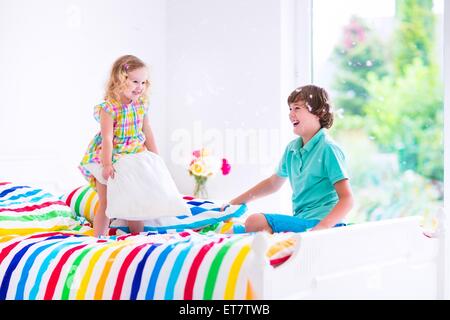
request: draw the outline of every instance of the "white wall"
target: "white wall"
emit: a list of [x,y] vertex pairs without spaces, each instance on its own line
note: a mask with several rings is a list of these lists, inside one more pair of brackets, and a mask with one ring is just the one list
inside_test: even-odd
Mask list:
[[158,145],[164,155],[166,151],[165,113],[166,97],[166,8],[164,0],[130,0],[126,1],[114,0],[38,0],[0,0],[0,90],[2,98],[0,102],[0,180],[21,181],[29,184],[43,183],[56,192],[69,189],[85,182],[77,168],[89,141],[99,128],[92,116],[94,104],[101,102],[109,69],[116,58],[124,54],[135,54],[148,63],[151,69],[150,77],[154,84],[151,99],[151,115]]
[[[176,177],[182,192],[189,193],[193,187],[193,179],[186,173],[192,150],[204,146],[210,148],[216,156],[229,158],[233,169],[229,176],[218,175],[208,182],[209,197],[229,200],[273,173],[284,149],[280,129],[282,123],[288,121],[288,107],[285,102],[293,86],[294,72],[292,64],[286,63],[285,59],[292,59],[293,38],[284,34],[288,28],[289,11],[285,8],[292,5],[292,1],[267,0],[221,1],[187,0],[183,1],[169,0],[167,6],[168,18],[168,103],[167,108],[168,116],[167,127],[169,134],[170,168]],[[251,205],[251,209],[279,210],[281,194],[277,194]],[[290,197],[283,197],[284,202],[290,203]]]
[[[3,97],[0,107],[0,179],[31,184],[43,183],[54,192],[63,192],[86,182],[76,168],[89,141],[99,128],[92,116],[93,105],[100,102],[110,66],[118,56],[131,52],[150,64],[153,87],[151,98],[152,125],[158,145],[182,193],[191,193],[194,180],[186,173],[192,150],[202,146],[210,147],[217,157],[226,157],[232,164],[230,176],[216,176],[207,183],[210,196],[222,200],[229,200],[274,172],[286,144],[292,137],[285,99],[295,86],[294,51],[294,35],[295,0],[246,0],[242,1],[202,0],[130,0],[125,7],[120,0],[75,1],[63,0],[0,0],[0,87]],[[259,201],[252,206],[257,209],[290,211],[290,189],[287,183],[283,192]]]

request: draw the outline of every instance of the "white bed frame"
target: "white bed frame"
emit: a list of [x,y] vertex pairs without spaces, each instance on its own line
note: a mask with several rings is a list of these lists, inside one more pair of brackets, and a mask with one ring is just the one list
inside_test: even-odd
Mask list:
[[429,299],[438,299],[438,239],[426,237],[419,226],[420,217],[406,217],[402,218],[360,224],[313,232],[299,233],[296,237],[295,251],[289,259],[278,267],[271,267],[264,253],[267,249],[267,235],[261,233],[255,238],[252,252],[248,263],[249,277],[256,299]]

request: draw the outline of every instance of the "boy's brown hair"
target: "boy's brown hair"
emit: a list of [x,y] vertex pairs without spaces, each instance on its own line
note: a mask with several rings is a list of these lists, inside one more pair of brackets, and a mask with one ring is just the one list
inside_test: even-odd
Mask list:
[[314,85],[305,85],[294,90],[287,99],[288,105],[301,101],[305,102],[306,106],[311,113],[319,117],[320,124],[322,128],[329,128],[332,126],[334,118],[332,110],[332,106],[330,105],[329,96],[325,89],[319,87]]

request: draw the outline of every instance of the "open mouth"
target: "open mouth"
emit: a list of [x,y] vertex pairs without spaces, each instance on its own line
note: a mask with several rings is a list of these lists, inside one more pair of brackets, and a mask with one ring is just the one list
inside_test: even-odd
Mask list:
[[293,121],[292,123],[294,127],[296,127],[301,123],[298,121]]

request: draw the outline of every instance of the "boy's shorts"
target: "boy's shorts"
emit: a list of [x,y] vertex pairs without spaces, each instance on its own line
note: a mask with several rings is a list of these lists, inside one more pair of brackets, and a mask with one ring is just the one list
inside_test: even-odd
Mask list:
[[[321,221],[318,219],[305,219],[293,216],[281,214],[275,214],[263,213],[269,225],[274,233],[283,232],[303,232],[307,231],[317,225]],[[233,233],[245,233],[246,231],[244,225],[237,224],[233,226]],[[337,223],[334,227],[346,226],[348,224],[342,223]]]
[[303,232],[308,230],[312,228],[321,221],[318,219],[305,219],[293,216],[280,214],[264,214],[267,221],[273,232]]

